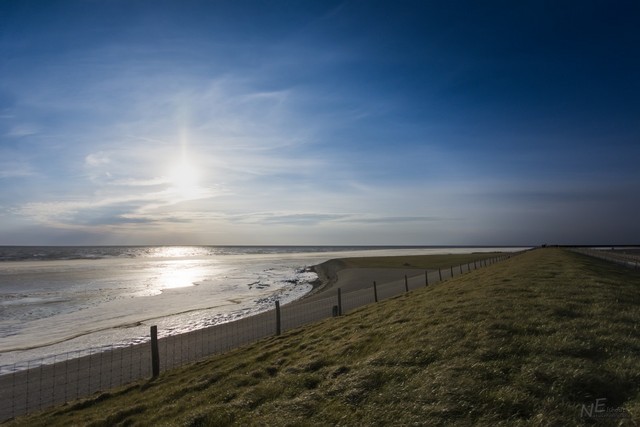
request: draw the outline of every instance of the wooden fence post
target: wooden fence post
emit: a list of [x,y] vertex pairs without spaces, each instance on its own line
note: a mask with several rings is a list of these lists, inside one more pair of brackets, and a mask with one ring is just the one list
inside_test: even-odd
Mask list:
[[374,299],[376,303],[378,302],[378,298],[377,289],[376,281],[373,281],[374,298]]
[[452,279],[454,275],[453,267],[453,266],[450,267],[451,277]]
[[460,271],[460,274],[463,274],[462,265],[461,263],[459,267]]
[[151,343],[151,348],[152,370],[152,378],[155,378],[159,376],[160,368],[159,352],[158,345],[157,330],[157,326],[155,325],[150,327]]
[[342,303],[341,292],[341,288],[339,288],[337,289],[338,293],[338,316],[341,316],[342,314]]
[[438,270],[439,276],[440,283],[442,281],[442,277],[441,268],[439,268]]
[[429,286],[428,271],[425,270],[425,287],[428,287]]
[[281,313],[279,300],[275,300],[276,320],[276,335],[281,335]]
[[409,291],[408,284],[408,280],[407,275],[404,276],[405,288],[405,292],[408,292]]

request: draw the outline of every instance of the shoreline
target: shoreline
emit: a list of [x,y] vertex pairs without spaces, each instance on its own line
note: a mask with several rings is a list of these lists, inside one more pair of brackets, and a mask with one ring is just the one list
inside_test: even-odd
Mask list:
[[315,273],[319,277],[311,282],[312,290],[300,298],[299,300],[303,300],[310,297],[324,292],[331,288],[338,280],[338,272],[346,267],[346,264],[342,258],[335,258],[310,267],[309,270]]
[[385,284],[398,281],[403,281],[405,275],[409,278],[424,275],[426,269],[416,268],[374,267],[364,267],[350,266],[344,257],[330,260],[309,268],[318,275],[318,279],[311,282],[313,289],[296,301],[308,302],[317,299],[325,298],[331,294],[333,289],[339,288],[344,292],[351,292],[371,287],[374,281],[379,285]]
[[[311,282],[312,290],[295,301],[313,301],[333,295],[332,289],[340,288],[343,293],[356,291],[372,287],[374,280],[377,285],[382,285],[404,281],[405,276],[410,279],[425,275],[425,273],[432,274],[440,268],[448,270],[451,266],[464,265],[476,258],[480,259],[485,258],[481,255],[493,255],[518,252],[505,247],[485,248],[490,250],[479,250],[470,247],[465,250],[448,251],[439,253],[392,255],[375,255],[363,257],[348,257],[334,258],[307,268],[319,277]],[[518,248],[522,250],[530,248]]]

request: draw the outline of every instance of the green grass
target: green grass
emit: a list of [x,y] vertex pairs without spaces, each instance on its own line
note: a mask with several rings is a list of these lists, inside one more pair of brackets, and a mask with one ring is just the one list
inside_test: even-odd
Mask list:
[[599,398],[607,398],[606,406],[625,408],[636,420],[640,420],[640,275],[632,271],[560,249],[540,249],[463,276],[300,329],[189,366],[163,373],[158,379],[114,391],[74,405],[69,405],[17,420],[8,425],[47,426],[177,425],[182,426],[255,425],[470,425],[503,426],[524,425],[564,426],[579,425],[617,425],[619,420],[593,420],[580,417],[580,408]]

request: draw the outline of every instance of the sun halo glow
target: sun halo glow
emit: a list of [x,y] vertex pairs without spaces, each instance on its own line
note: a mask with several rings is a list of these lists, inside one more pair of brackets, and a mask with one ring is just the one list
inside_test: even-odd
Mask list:
[[201,196],[203,191],[200,185],[200,176],[198,172],[198,168],[187,158],[183,157],[180,161],[171,167],[168,174],[168,178],[169,190],[177,201],[195,199]]

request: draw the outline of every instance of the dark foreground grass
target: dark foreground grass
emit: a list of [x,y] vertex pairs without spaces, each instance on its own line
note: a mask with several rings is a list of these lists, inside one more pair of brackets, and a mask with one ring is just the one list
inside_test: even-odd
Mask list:
[[[640,275],[585,256],[556,249],[539,249],[450,281],[373,305],[339,318],[331,319],[189,366],[162,374],[156,381],[143,383],[15,421],[9,425],[47,426],[52,425],[173,425],[188,426],[245,425],[552,425],[631,425],[640,418]],[[602,397],[607,408],[623,408],[632,419],[590,418],[581,415],[582,405],[589,406]]]

